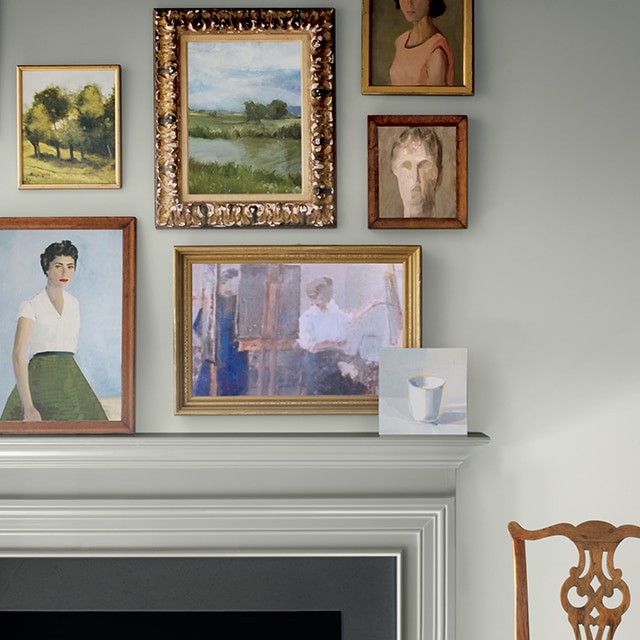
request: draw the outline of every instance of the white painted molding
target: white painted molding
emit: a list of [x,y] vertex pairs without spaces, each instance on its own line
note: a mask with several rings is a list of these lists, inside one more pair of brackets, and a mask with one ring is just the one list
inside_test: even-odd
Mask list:
[[0,443],[0,481],[6,497],[0,500],[0,556],[172,556],[383,555],[396,557],[399,581],[398,598],[399,640],[454,640],[455,514],[456,469],[477,449],[490,441],[483,433],[466,436],[418,437],[382,437],[367,435],[269,435],[148,435],[97,437],[4,437]]
[[280,500],[273,499],[227,500],[151,500],[145,499],[99,500],[0,500],[0,557],[79,557],[126,556],[134,557],[220,556],[392,556],[396,558],[398,573],[397,603],[399,640],[454,640],[454,547],[453,498],[438,499]]
[[223,468],[268,467],[287,468],[353,468],[364,467],[441,468],[454,469],[460,466],[474,450],[488,443],[490,438],[481,433],[472,433],[467,436],[383,437],[366,435],[358,436],[282,436],[278,435],[260,436],[142,435],[115,437],[4,437],[0,446],[0,468],[114,468]]

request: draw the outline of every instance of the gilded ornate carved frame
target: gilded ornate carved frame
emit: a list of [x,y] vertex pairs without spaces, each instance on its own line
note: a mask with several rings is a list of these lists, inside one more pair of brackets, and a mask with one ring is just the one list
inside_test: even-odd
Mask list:
[[[154,9],[155,105],[155,227],[335,227],[334,66],[334,9]],[[286,160],[272,161],[276,156],[269,144],[283,144]],[[271,65],[278,58],[278,67]]]

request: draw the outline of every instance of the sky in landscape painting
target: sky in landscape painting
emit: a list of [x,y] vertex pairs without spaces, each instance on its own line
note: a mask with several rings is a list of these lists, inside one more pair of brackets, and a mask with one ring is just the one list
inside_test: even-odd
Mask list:
[[55,68],[49,69],[23,69],[22,78],[22,99],[24,105],[31,105],[35,93],[44,90],[47,86],[55,85],[70,91],[78,91],[87,85],[96,84],[105,98],[113,91],[115,83],[115,72],[112,68],[108,70],[92,68],[75,69]]
[[293,111],[299,111],[301,100],[301,41],[254,41],[248,42],[234,40],[213,42],[188,42],[188,92],[190,109],[223,110],[235,112],[244,112],[244,101],[250,101],[267,104],[274,100],[283,100]]

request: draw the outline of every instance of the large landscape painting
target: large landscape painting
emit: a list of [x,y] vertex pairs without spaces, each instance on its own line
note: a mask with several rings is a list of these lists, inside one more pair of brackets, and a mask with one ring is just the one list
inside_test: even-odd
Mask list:
[[335,227],[335,190],[334,9],[154,9],[155,39],[155,198],[157,227],[271,227],[288,226]]
[[188,195],[243,194],[300,194],[302,186],[301,137],[301,40],[255,40],[207,41],[188,42]]

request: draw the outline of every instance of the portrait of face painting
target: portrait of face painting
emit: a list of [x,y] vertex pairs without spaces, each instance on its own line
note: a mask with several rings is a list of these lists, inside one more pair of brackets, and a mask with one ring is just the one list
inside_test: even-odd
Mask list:
[[403,286],[402,266],[397,264],[214,264],[192,265],[192,380],[194,396],[284,396],[373,395],[378,394],[379,352],[382,347],[403,346],[402,296]]
[[381,217],[396,218],[455,218],[457,205],[456,198],[456,127],[447,126],[421,127],[381,126],[377,128],[379,151],[379,211]]
[[[6,263],[11,265],[13,277],[4,279],[0,285],[3,302],[0,326],[0,402],[1,420],[52,421],[116,421],[121,419],[122,369],[122,339],[123,231],[110,229],[26,230],[5,229],[0,231],[0,250]],[[30,381],[26,388],[21,380],[21,375]]]

